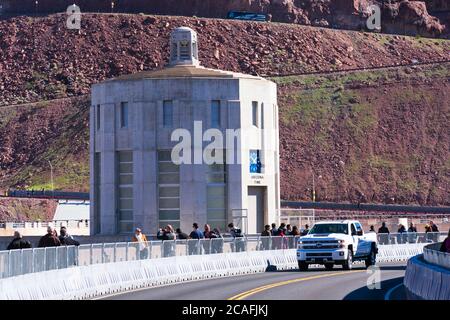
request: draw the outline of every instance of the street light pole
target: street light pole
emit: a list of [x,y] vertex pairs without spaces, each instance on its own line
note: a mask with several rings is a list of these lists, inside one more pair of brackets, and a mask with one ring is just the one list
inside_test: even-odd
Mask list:
[[50,161],[51,160],[48,160],[49,166],[50,164],[51,172],[51,180],[52,192],[54,195],[54,187],[53,172],[53,167]]
[[313,172],[312,175],[313,180],[312,178],[313,183],[312,196],[312,201],[315,202],[315,195],[316,197],[315,190],[315,177]]

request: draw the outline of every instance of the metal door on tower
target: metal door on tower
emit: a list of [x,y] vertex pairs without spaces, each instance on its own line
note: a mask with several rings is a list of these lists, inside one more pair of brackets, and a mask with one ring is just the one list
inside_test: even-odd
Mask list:
[[247,220],[248,228],[248,234],[257,234],[261,233],[264,227],[264,222],[265,200],[265,193],[266,187],[248,187],[248,216]]

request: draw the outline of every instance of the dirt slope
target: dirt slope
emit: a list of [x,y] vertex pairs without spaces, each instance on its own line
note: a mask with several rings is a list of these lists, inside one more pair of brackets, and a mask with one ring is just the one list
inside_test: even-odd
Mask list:
[[[161,68],[167,60],[167,44],[169,32],[175,27],[183,25],[191,26],[199,32],[201,64],[209,67],[270,76],[279,84],[282,186],[282,198],[303,200],[310,199],[312,169],[317,174],[317,199],[333,201],[358,201],[438,205],[449,204],[450,143],[449,134],[449,64],[432,67],[426,66],[323,76],[275,77],[292,73],[338,70],[450,59],[449,41],[382,35],[277,24],[267,24],[200,19],[134,16],[88,15],[83,19],[83,28],[80,34],[66,30],[64,17],[56,15],[37,19],[22,17],[0,21],[0,91],[0,174],[0,190],[13,186],[40,189],[50,187],[50,160],[55,170],[55,185],[57,189],[88,191],[88,118],[89,96],[47,101],[42,100],[89,94],[90,84],[111,77],[143,70]],[[10,105],[25,102],[21,107]]]
[[103,79],[138,71],[162,68],[168,60],[168,36],[173,28],[184,25],[192,27],[199,33],[200,49],[200,58],[204,66],[228,70],[269,76],[318,71],[341,70],[363,67],[404,64],[414,61],[425,62],[450,59],[450,41],[414,38],[325,29],[283,24],[270,24],[204,19],[162,17],[95,15],[83,15],[81,34],[65,28],[66,18],[60,14],[41,18],[18,17],[0,21],[0,105],[6,105],[50,99],[89,93],[90,85]]

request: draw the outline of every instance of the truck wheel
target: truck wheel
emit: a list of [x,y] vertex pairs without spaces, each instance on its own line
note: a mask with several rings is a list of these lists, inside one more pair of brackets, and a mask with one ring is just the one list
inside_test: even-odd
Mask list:
[[298,261],[298,263],[300,271],[307,271],[308,269],[308,264],[306,262],[302,261]]
[[347,260],[343,265],[343,269],[346,270],[351,270],[352,268],[353,258],[353,254],[351,250],[348,250],[348,255]]
[[333,269],[334,265],[335,264],[330,263],[326,263],[328,264],[325,264],[325,269],[329,271]]
[[376,264],[376,254],[374,250],[372,249],[370,254],[365,261],[365,265],[367,269],[369,267]]

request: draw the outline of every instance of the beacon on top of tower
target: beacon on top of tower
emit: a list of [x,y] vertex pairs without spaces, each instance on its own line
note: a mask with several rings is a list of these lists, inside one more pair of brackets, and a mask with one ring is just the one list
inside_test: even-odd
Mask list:
[[171,66],[182,65],[188,65],[199,66],[200,64],[198,57],[198,48],[197,33],[192,29],[188,27],[180,27],[173,30],[171,34],[170,43],[171,48],[170,63]]

